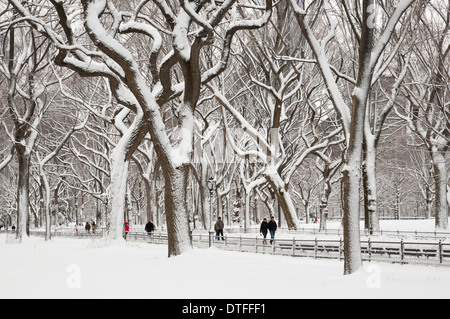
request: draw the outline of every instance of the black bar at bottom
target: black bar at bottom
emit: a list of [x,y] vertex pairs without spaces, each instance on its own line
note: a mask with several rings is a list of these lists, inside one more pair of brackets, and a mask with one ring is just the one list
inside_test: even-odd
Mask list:
[[[186,318],[227,318],[231,319],[250,318],[256,318],[260,319],[267,318],[294,318],[293,314],[297,315],[300,308],[311,301],[303,300],[278,300],[274,299],[268,300],[243,300],[237,299],[223,300],[207,299],[205,300],[201,299],[183,300],[177,299],[175,300],[160,300],[164,305],[159,304],[162,311],[167,318],[181,319]],[[158,302],[154,300],[150,302]]]

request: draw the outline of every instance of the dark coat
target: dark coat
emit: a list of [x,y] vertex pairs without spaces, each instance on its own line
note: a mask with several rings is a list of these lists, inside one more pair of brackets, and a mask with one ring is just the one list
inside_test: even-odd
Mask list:
[[224,228],[224,224],[222,220],[218,220],[215,225],[214,228],[216,230],[223,230]]
[[260,229],[260,233],[267,233],[268,229],[268,222],[264,222],[264,220],[261,224]]
[[152,222],[148,222],[145,227],[145,231],[149,233],[150,232],[154,231],[154,227],[155,228],[153,223]]
[[271,220],[271,221],[268,222],[268,229],[274,231],[278,230],[277,229],[277,224],[276,222]]

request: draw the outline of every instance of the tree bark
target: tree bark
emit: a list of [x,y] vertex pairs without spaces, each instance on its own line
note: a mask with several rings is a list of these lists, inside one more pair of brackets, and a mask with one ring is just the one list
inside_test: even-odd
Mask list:
[[290,194],[286,189],[286,185],[278,174],[267,174],[266,177],[274,192],[282,209],[285,220],[289,230],[297,230],[299,223],[294,203]]
[[367,133],[365,138],[364,146],[363,177],[364,199],[365,223],[365,230],[370,233],[374,232],[378,232],[380,229],[379,222],[379,218],[377,204],[377,196],[376,173],[376,156],[375,147],[373,141],[367,139]]
[[327,229],[327,224],[328,214],[329,212],[328,207],[329,197],[332,189],[331,188],[331,184],[329,178],[325,173],[324,175],[324,185],[321,196],[320,211],[320,222],[319,231],[326,231]]
[[165,210],[168,235],[168,256],[170,257],[179,255],[191,249],[192,249],[192,239],[189,228],[189,216],[187,206],[187,195],[189,171],[188,166],[176,169],[175,169],[168,163],[162,162],[161,166],[163,171],[165,182]]
[[441,230],[445,230],[449,229],[448,216],[447,189],[447,172],[446,167],[445,152],[441,152],[438,150],[434,149],[432,153],[432,158],[434,171],[435,187],[435,223],[436,229]]
[[29,189],[30,167],[30,157],[28,153],[23,145],[17,145],[18,165],[19,174],[18,179],[17,201],[18,213],[17,238],[22,239],[24,235],[29,233],[28,225],[29,209]]

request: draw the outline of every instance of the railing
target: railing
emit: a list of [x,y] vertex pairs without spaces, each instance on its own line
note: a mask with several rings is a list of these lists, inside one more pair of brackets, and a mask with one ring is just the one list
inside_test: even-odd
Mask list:
[[[450,232],[440,231],[434,231],[430,232],[422,231],[402,231],[398,230],[394,231],[390,231],[382,230],[370,233],[361,229],[360,234],[361,237],[371,236],[374,237],[379,236],[396,237],[405,239],[410,238],[431,240],[429,239],[443,240],[450,239]],[[333,236],[340,239],[344,234],[342,228],[334,229],[329,229],[320,231],[316,228],[303,228],[303,227],[297,230],[290,230],[279,228],[276,234],[302,235],[306,234],[316,236]],[[99,228],[94,234],[91,230],[90,234],[83,229],[77,231],[66,229],[51,229],[52,236],[74,236],[83,237],[106,236],[106,228]],[[249,228],[245,231],[244,228],[226,228],[226,236],[232,236],[235,234],[242,234],[255,235],[259,234],[259,228]],[[31,233],[37,236],[45,236],[45,230],[30,230]],[[138,233],[140,232],[137,227],[130,229],[130,233]],[[202,233],[202,229],[195,232],[198,234]],[[202,236],[207,236],[207,231],[203,231],[205,235],[199,235]],[[5,233],[4,228],[0,233]],[[13,231],[9,230],[10,234]]]
[[[342,240],[320,239],[275,239],[273,244],[264,244],[264,241],[259,237],[254,238],[226,236],[224,241],[214,241],[215,246],[223,249],[237,251],[253,252],[267,254],[292,256],[295,257],[326,258],[343,260],[344,256],[344,246]],[[370,239],[361,241],[361,249],[362,259],[366,261],[383,261],[407,264],[407,263],[428,264],[438,264],[450,266],[450,243],[445,243],[441,241],[435,242],[403,241],[376,241]]]
[[[223,240],[217,240],[213,233],[195,233],[192,237],[193,245],[198,248],[206,248],[212,246],[226,250],[298,257],[307,257],[316,259],[325,258],[342,260],[344,256],[344,245],[342,239],[275,239],[272,245],[269,239],[264,240],[261,236],[254,237],[225,235]],[[363,261],[379,261],[406,264],[425,264],[450,266],[450,242],[430,240],[426,241],[406,240],[374,240],[370,238],[361,241],[361,252]],[[144,232],[129,232],[125,239],[129,241],[140,241],[155,244],[167,244],[168,240],[167,232],[154,232],[150,237]],[[104,237],[104,232],[88,233],[84,231],[77,232],[71,231],[52,231],[52,237],[91,238],[100,238]],[[45,231],[31,230],[31,236],[45,236]]]
[[[84,230],[77,231],[73,230],[74,231],[66,230],[51,230],[51,237],[67,237],[88,238],[101,238],[105,236],[106,234],[106,230],[104,229],[100,229],[94,232],[91,232],[93,231],[88,232]],[[43,230],[30,230],[30,235],[35,236],[41,237],[45,237],[47,231]]]
[[[360,234],[362,236],[381,236],[404,237],[427,238],[441,239],[445,239],[450,238],[450,232],[440,231],[434,231],[430,232],[422,231],[417,231],[383,230],[372,232],[370,232],[361,229]],[[342,228],[334,229],[330,229],[320,230],[316,228],[302,228],[295,230],[280,229],[278,232],[294,235],[299,234],[322,235],[327,235],[339,237],[343,236],[344,232]],[[259,228],[249,228],[246,230],[238,228],[231,228],[226,230],[230,234],[236,233],[259,234]]]

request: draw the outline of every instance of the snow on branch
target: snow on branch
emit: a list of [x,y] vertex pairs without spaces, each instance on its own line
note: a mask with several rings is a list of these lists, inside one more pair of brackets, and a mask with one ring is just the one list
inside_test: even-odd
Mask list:
[[9,166],[8,165],[11,161],[13,157],[15,152],[15,148],[11,148],[9,154],[4,158],[2,162],[0,162],[0,171],[2,171],[5,167]]
[[[345,135],[348,141],[350,137],[350,129],[351,117],[350,110],[341,93],[333,75],[334,73],[326,55],[326,48],[323,46],[329,41],[322,42],[317,39],[306,19],[307,12],[298,6],[295,0],[290,0],[290,4],[294,11],[295,16],[302,30],[303,34],[308,42],[313,52],[326,84],[329,94],[337,113],[339,114],[343,127]],[[328,39],[330,38],[333,32],[329,32]],[[330,21],[334,20],[329,17]]]
[[384,51],[392,36],[397,26],[400,19],[406,11],[416,0],[402,0],[399,4],[398,3],[394,12],[391,16],[377,43],[373,49],[372,53],[371,68],[373,71],[379,59]]
[[189,16],[192,20],[194,20],[197,24],[205,29],[210,34],[212,34],[214,30],[212,25],[206,20],[204,19],[196,12],[197,6],[195,2],[190,2],[186,0],[180,0],[181,5],[184,10]]
[[271,146],[266,141],[265,137],[261,136],[247,120],[235,109],[224,95],[220,93],[218,89],[209,85],[208,87],[214,95],[216,99],[238,122],[241,126],[254,141],[257,145],[261,146],[264,150],[270,150]]

